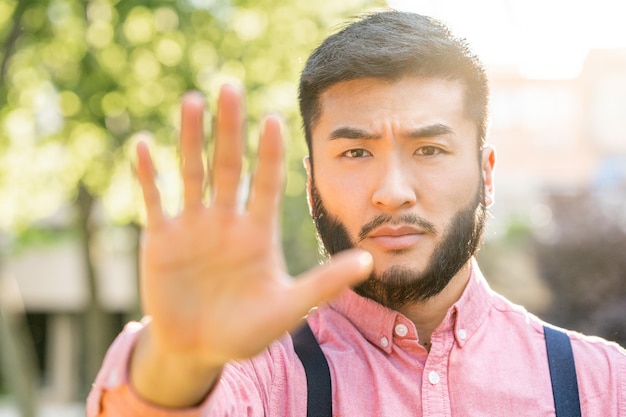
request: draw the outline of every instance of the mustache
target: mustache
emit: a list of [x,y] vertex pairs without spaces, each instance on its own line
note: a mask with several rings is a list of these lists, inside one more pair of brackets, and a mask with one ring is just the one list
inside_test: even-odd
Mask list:
[[358,241],[364,240],[371,231],[384,224],[396,225],[401,224],[418,226],[419,227],[427,232],[435,234],[436,230],[434,224],[421,217],[414,214],[405,214],[398,216],[392,216],[388,214],[384,214],[377,216],[362,227],[358,237]]

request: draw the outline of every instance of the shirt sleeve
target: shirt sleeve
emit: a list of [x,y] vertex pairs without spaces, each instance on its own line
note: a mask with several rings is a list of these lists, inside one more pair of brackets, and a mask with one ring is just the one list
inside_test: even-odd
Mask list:
[[185,409],[169,409],[153,405],[140,398],[129,384],[128,373],[128,365],[131,353],[144,324],[133,322],[128,324],[111,346],[108,351],[88,397],[86,405],[87,417],[136,417],[140,416],[159,417],[206,417],[249,416],[264,415],[264,408],[267,404],[267,400],[262,393],[267,390],[259,380],[259,376],[264,380],[271,381],[272,377],[269,373],[271,366],[265,367],[251,366],[249,362],[227,364],[218,382],[210,395],[199,406]]

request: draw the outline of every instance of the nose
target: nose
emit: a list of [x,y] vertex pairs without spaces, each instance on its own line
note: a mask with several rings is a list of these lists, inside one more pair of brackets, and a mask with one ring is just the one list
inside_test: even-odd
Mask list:
[[386,210],[395,210],[410,207],[416,203],[417,197],[415,186],[415,180],[409,167],[402,161],[397,158],[390,158],[382,168],[377,178],[375,189],[372,196],[372,203],[379,208]]

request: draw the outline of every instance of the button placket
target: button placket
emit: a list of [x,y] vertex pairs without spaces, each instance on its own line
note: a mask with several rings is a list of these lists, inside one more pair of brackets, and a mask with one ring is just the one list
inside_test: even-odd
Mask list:
[[441,328],[432,333],[431,338],[431,348],[429,352],[422,377],[422,400],[424,415],[436,415],[447,416],[451,415],[451,402],[449,388],[448,372],[450,364],[450,354],[454,348],[456,333],[454,326],[454,320],[449,320],[447,328]]
[[433,370],[434,371],[430,371],[428,375],[428,379],[431,384],[435,385],[439,383],[441,379],[439,373]]

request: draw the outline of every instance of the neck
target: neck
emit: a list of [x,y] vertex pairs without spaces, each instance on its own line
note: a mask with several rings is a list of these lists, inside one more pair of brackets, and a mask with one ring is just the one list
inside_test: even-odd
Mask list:
[[469,280],[471,272],[471,260],[461,268],[444,289],[444,290],[435,296],[425,301],[405,305],[397,310],[404,315],[414,323],[419,337],[420,344],[430,351],[431,339],[432,334],[443,320],[451,306],[460,298]]

